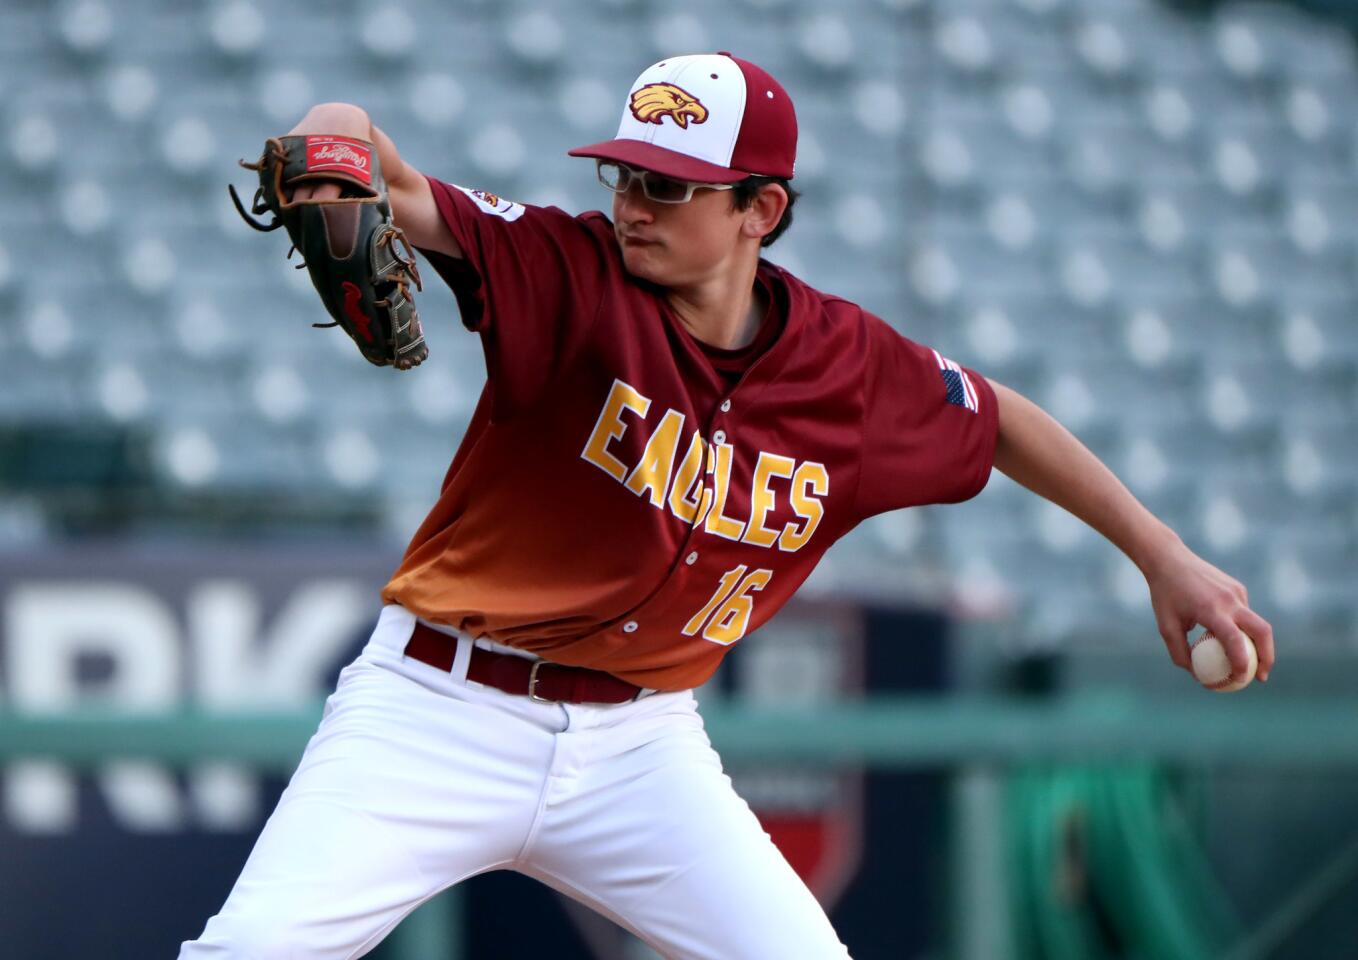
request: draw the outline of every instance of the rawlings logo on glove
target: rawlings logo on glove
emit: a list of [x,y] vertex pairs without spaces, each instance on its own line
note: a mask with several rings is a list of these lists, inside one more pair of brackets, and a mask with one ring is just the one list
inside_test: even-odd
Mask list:
[[[393,223],[387,193],[372,143],[340,136],[289,136],[269,139],[259,162],[239,161],[243,167],[259,172],[260,183],[250,211],[246,211],[233,186],[228,187],[235,206],[250,226],[265,232],[285,227],[333,321],[313,326],[340,326],[354,340],[363,356],[376,365],[408,369],[423,361],[428,354],[410,287],[422,289],[414,254],[403,232]],[[333,181],[342,187],[339,198],[293,201],[295,187],[313,181]],[[264,224],[255,218],[267,212],[273,214],[273,221]]]
[[307,172],[336,171],[353,176],[366,184],[371,184],[371,171],[370,167],[371,147],[363,142],[340,137],[307,137]]

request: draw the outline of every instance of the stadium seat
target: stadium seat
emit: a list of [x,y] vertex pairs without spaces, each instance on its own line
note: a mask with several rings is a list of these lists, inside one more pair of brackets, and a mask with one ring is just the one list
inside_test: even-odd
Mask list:
[[1216,45],[1223,62],[1233,75],[1245,79],[1260,77],[1343,77],[1352,81],[1356,76],[1353,46],[1345,41],[1340,31],[1327,29],[1323,22],[1298,8],[1285,4],[1256,2],[1219,8],[1214,26]]
[[1102,12],[1086,6],[1087,15],[1074,25],[1072,37],[1074,49],[1083,65],[1094,75],[1105,80],[1117,79],[1132,71],[1139,53],[1133,46],[1131,37],[1118,20],[1101,15]]
[[848,22],[835,12],[827,11],[812,14],[801,22],[793,35],[799,53],[810,64],[819,69],[829,71],[841,71],[847,69],[854,61],[857,53],[854,32]]
[[1358,306],[1352,296],[1330,300],[1318,299],[1301,296],[1281,303],[1278,310],[1271,318],[1276,339],[1271,342],[1280,348],[1280,354],[1294,370],[1307,371],[1322,367],[1353,363],[1358,357],[1358,344],[1352,334],[1352,321]]
[[524,64],[536,68],[544,67],[557,63],[566,51],[566,33],[562,23],[548,8],[518,10],[508,17],[502,28],[505,47]]
[[981,17],[965,14],[957,14],[940,18],[935,27],[933,39],[935,50],[946,67],[963,74],[980,74],[990,71],[995,59],[995,48],[985,21]]

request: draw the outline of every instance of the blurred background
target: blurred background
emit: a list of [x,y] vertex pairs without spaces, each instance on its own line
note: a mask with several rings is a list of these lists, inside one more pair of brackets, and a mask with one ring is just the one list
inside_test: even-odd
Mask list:
[[[371,368],[339,331],[310,329],[327,318],[280,235],[255,235],[230,206],[226,182],[253,190],[245,159],[320,101],[360,103],[416,167],[444,180],[578,213],[608,205],[590,167],[564,151],[613,133],[628,84],[645,65],[670,54],[726,49],[767,67],[793,94],[801,123],[795,224],[768,254],[815,286],[856,300],[910,336],[1028,395],[1069,427],[1196,551],[1240,580],[1276,632],[1280,664],[1269,684],[1226,699],[1204,692],[1167,660],[1139,570],[1089,528],[997,473],[975,501],[880,516],[834,546],[795,604],[737,650],[702,699],[739,787],[825,903],[857,960],[905,957],[1358,957],[1358,715],[1350,709],[1358,689],[1358,4],[1109,0],[733,0],[577,2],[5,0],[0,5],[0,753],[0,954],[25,958],[170,956],[220,906],[336,678],[377,617],[377,592],[433,498],[485,378],[479,345],[430,269],[420,306],[432,357],[410,374]],[[649,955],[600,921],[520,878],[490,874],[418,914],[374,956],[637,958]],[[792,707],[844,734],[839,752],[783,738],[788,760],[755,764],[740,711]],[[897,753],[855,760],[855,730],[838,708],[884,698],[900,706]],[[213,756],[183,755],[202,710],[283,717]],[[122,758],[118,725],[75,726],[91,710],[168,717]]]

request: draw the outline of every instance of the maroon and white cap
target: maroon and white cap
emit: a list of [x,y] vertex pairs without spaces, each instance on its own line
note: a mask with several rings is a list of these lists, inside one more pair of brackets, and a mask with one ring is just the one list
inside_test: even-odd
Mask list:
[[759,66],[724,53],[671,57],[650,67],[639,76],[631,88],[615,139],[571,150],[569,155],[613,160],[680,180],[729,184],[756,175],[790,179],[794,172],[797,126],[793,103],[783,87]]

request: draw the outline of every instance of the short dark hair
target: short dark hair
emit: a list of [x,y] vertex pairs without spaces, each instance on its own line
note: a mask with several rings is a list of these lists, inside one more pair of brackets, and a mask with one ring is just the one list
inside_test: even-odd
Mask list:
[[761,239],[761,247],[767,247],[773,244],[786,230],[792,224],[794,203],[801,194],[792,187],[788,179],[762,176],[751,176],[734,184],[731,192],[733,209],[744,210],[751,206],[763,187],[772,184],[776,184],[783,188],[789,200],[781,219],[772,231]]

